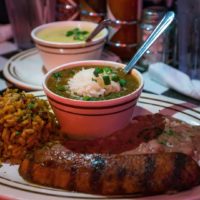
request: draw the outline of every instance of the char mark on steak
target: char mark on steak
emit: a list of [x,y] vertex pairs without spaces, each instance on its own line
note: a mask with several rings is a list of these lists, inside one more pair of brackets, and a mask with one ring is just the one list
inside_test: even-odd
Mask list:
[[62,146],[57,144],[36,151],[22,162],[19,169],[19,172],[22,177],[27,180],[35,183],[53,187],[61,188],[67,190],[95,194],[111,195],[126,194],[155,194],[162,193],[173,190],[182,190],[190,188],[199,184],[200,180],[200,169],[196,162],[190,157],[181,153],[167,153],[151,154],[131,155],[81,154],[70,152]]

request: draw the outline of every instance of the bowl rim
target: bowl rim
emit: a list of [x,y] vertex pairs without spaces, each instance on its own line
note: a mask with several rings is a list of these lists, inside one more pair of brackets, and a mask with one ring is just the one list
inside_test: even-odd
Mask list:
[[95,38],[89,42],[81,41],[75,43],[71,42],[70,43],[58,42],[53,42],[45,40],[38,38],[36,34],[40,31],[49,27],[53,27],[72,26],[78,26],[79,24],[86,27],[89,25],[94,26],[94,28],[98,25],[97,23],[88,21],[55,21],[57,22],[53,22],[41,25],[34,28],[31,32],[31,36],[35,43],[39,43],[38,44],[50,47],[64,47],[73,48],[84,47],[94,45],[103,41],[107,37],[108,33],[107,27],[102,30],[102,34],[103,33],[101,37]]
[[56,99],[57,102],[65,104],[72,105],[76,106],[79,105],[79,107],[103,107],[122,104],[129,101],[139,98],[140,94],[142,91],[144,85],[144,81],[142,75],[138,70],[134,69],[130,72],[133,74],[137,74],[136,75],[139,79],[140,83],[139,87],[135,90],[127,95],[112,99],[95,101],[88,101],[78,100],[60,96],[51,91],[47,86],[46,83],[50,75],[53,73],[69,67],[70,68],[77,66],[77,67],[85,64],[102,65],[117,65],[122,68],[125,67],[125,64],[115,62],[111,61],[97,60],[88,60],[86,61],[77,61],[63,64],[56,67],[47,72],[47,73],[44,78],[42,83],[43,89],[47,97],[51,98]]

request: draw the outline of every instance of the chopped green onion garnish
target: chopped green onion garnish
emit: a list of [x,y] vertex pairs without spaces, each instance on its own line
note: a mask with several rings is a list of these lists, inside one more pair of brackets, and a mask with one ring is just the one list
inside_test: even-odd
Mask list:
[[56,88],[57,90],[62,91],[66,91],[66,90],[65,86],[61,85],[57,85]]
[[67,32],[66,35],[68,37],[72,36],[74,33],[74,32],[70,30],[70,31]]
[[120,86],[123,87],[127,84],[127,81],[123,79],[120,79],[119,82]]
[[107,76],[103,76],[103,80],[105,85],[110,85],[111,84],[110,77],[106,75]]
[[84,96],[82,99],[86,101],[88,101],[92,98],[88,96]]
[[106,73],[112,73],[112,69],[108,67],[106,67],[102,70]]
[[88,31],[82,31],[81,34],[85,35],[89,33]]
[[67,31],[66,36],[68,37],[73,36],[74,41],[75,40],[79,40],[82,41],[86,39],[86,35],[90,32],[86,31],[80,31],[80,29],[78,28],[77,28]]
[[85,40],[85,36],[80,34],[78,34],[74,36],[75,41],[76,40],[80,40],[81,41]]
[[99,67],[95,68],[94,72],[93,73],[97,78],[101,72],[102,73],[103,73],[103,69],[101,68],[97,68]]
[[62,77],[62,76],[61,72],[56,72],[51,75],[56,79]]
[[112,74],[112,75],[111,79],[116,82],[120,81],[119,80],[119,78],[117,74]]
[[81,98],[83,99],[81,100],[90,101],[94,101],[98,100],[94,97],[85,96]]

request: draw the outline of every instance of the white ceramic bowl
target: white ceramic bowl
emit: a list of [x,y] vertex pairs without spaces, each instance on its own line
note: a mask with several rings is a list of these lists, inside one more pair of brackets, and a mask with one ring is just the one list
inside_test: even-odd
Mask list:
[[57,67],[50,71],[46,74],[45,79],[43,83],[43,87],[44,91],[47,96],[53,110],[59,122],[61,127],[61,131],[68,135],[69,137],[77,139],[91,139],[105,137],[127,126],[130,121],[132,117],[135,106],[140,95],[142,91],[143,85],[143,79],[141,74],[135,69],[131,71],[131,74],[138,79],[139,83],[138,89],[131,93],[125,96],[119,98],[107,100],[95,101],[90,101],[76,100],[59,96],[48,89],[47,85],[47,81],[50,76],[54,73],[62,70],[68,68],[73,68],[83,66],[103,66],[118,67],[122,68],[125,66],[123,64],[107,61],[93,60],[91,61],[84,61],[74,62],[62,65]]
[[39,32],[45,29],[49,29],[62,27],[66,27],[66,30],[77,28],[84,30],[87,29],[94,30],[95,28],[98,24],[92,22],[82,21],[58,21],[60,22],[55,22],[47,24],[42,25],[32,30],[31,35],[41,56],[44,63],[44,68],[48,71],[55,67],[56,66],[66,63],[74,61],[87,60],[99,59],[101,55],[105,42],[106,37],[108,33],[107,29],[103,29],[100,36],[96,37],[90,42],[87,43],[83,41],[69,42],[70,43],[62,42],[52,42],[38,38],[37,35]]

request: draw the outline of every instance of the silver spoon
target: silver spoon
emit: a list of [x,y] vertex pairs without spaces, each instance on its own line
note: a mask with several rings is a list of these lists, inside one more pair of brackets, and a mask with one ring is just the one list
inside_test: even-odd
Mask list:
[[94,29],[85,41],[88,42],[92,40],[99,32],[107,26],[119,26],[117,25],[113,22],[113,21],[109,19],[104,19],[106,20],[101,21],[98,26]]
[[175,16],[174,12],[170,11],[168,12],[167,12],[159,23],[151,34],[142,45],[135,54],[128,64],[125,66],[124,71],[126,73],[127,73],[132,69],[133,69],[136,63],[155,41],[166,29],[171,23],[173,20]]

